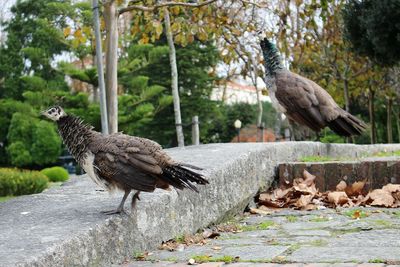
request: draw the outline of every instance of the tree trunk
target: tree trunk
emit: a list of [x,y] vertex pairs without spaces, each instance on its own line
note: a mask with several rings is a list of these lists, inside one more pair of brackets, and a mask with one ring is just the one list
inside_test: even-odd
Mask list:
[[395,113],[396,118],[397,134],[398,135],[397,138],[397,142],[400,143],[400,118],[399,113]]
[[375,115],[375,111],[374,104],[375,94],[370,85],[368,97],[369,115],[371,127],[371,134],[370,132],[371,140],[371,144],[375,144],[377,142],[376,137],[376,132]]
[[387,138],[388,143],[393,143],[393,135],[392,118],[392,112],[393,100],[390,96],[387,100]]
[[[254,88],[255,86],[257,101],[257,113],[258,111],[257,118],[257,127],[260,132],[263,132],[262,129],[262,123],[263,107],[260,94],[260,90],[258,88],[258,84],[257,79],[258,77],[257,72],[258,74],[257,64],[255,60],[252,56],[249,56],[249,57],[251,61],[253,72],[253,79],[252,77]],[[263,140],[263,136],[261,136],[262,133],[259,135],[258,141],[262,142]]]
[[345,110],[348,112],[350,112],[350,106],[349,108],[350,104],[349,95],[348,84],[348,80],[346,79],[344,79],[344,85],[343,83],[344,87],[344,94],[345,106]]
[[169,11],[167,7],[164,7],[164,13],[165,19],[164,17],[165,28],[169,49],[169,55],[171,71],[171,84],[173,100],[174,107],[175,121],[176,130],[178,145],[180,147],[184,147],[184,138],[181,118],[180,103],[178,87],[178,74],[176,60],[176,53],[171,29]]
[[[100,94],[100,106],[101,120],[102,134],[108,134],[109,132],[107,116],[106,96],[105,87],[104,76],[103,63],[103,59],[102,61],[103,56],[101,42],[100,26],[99,17],[99,11],[98,0],[93,0],[92,2],[93,12],[95,40],[96,42],[96,58],[93,54],[93,63],[97,65],[98,78],[98,82]],[[98,96],[97,92],[98,88],[92,84],[93,90],[93,96],[94,102],[98,102]]]
[[118,19],[118,14],[115,0],[110,0],[104,4],[104,12],[106,31],[107,32],[106,39],[106,78],[107,100],[108,121],[109,129],[110,134],[118,132],[118,84],[117,80],[118,44],[118,27],[117,23]]

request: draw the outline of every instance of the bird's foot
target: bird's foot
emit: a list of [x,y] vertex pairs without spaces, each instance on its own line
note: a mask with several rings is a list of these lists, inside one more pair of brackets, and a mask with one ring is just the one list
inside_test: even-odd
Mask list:
[[126,214],[125,210],[123,209],[115,209],[117,210],[102,211],[101,213],[105,214],[106,215],[121,214]]

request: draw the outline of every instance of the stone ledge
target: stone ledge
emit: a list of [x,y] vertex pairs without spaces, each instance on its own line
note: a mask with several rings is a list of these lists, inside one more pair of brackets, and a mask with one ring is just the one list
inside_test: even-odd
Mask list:
[[223,220],[229,216],[241,212],[260,188],[268,188],[273,181],[278,162],[293,161],[300,157],[312,155],[322,155],[352,157],[367,153],[372,153],[383,150],[391,151],[400,149],[400,145],[377,145],[373,146],[341,145],[329,145],[311,142],[287,142],[277,143],[214,144],[167,150],[174,158],[205,168],[204,172],[211,184],[200,188],[200,193],[196,194],[189,191],[157,191],[152,194],[144,194],[137,206],[137,212],[124,216],[105,216],[100,211],[115,208],[123,195],[119,194],[111,195],[97,191],[93,183],[86,177],[79,177],[72,179],[59,188],[54,188],[40,194],[19,197],[4,203],[0,204],[0,266],[109,266],[114,263],[121,263],[126,258],[132,257],[135,252],[153,249],[162,242],[183,233],[192,233],[206,226]]

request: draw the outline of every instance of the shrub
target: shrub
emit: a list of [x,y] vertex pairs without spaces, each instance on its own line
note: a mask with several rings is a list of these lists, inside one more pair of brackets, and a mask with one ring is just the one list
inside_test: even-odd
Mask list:
[[0,170],[0,196],[15,195],[21,195],[39,193],[46,189],[48,185],[48,178],[43,174],[38,171],[20,170],[16,169],[2,168]]
[[59,182],[66,181],[69,177],[67,170],[61,167],[59,167],[55,166],[57,167],[46,168],[41,171],[44,175],[46,175],[51,182]]

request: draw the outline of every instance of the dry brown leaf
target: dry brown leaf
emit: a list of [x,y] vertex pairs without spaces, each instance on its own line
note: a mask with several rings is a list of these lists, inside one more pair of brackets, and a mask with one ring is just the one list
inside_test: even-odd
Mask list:
[[274,193],[274,197],[277,199],[285,198],[290,192],[291,194],[292,188],[284,189],[284,190],[279,188],[277,189],[272,193]]
[[381,189],[376,189],[369,193],[369,198],[373,200],[371,204],[369,205],[376,206],[381,206],[390,207],[394,204],[395,200],[392,195],[388,191]]
[[318,209],[318,206],[312,203],[310,203],[306,205],[303,209],[304,210],[311,211],[309,210],[314,210]]
[[336,191],[345,191],[345,190],[347,186],[346,182],[342,180],[336,187]]
[[366,180],[362,180],[364,181],[358,181],[349,186],[348,185],[345,189],[345,193],[346,191],[347,196],[351,197],[352,196],[362,195],[362,192],[364,187],[366,183]]
[[335,191],[333,192],[329,192],[327,196],[328,201],[331,203],[335,204],[337,206],[342,205],[348,202],[350,200],[345,192],[341,192]]
[[220,233],[219,233],[215,231],[209,230],[211,229],[205,229],[202,234],[203,238],[210,238],[210,239],[220,236]]
[[382,189],[390,193],[400,192],[400,184],[392,184],[390,183],[382,187]]
[[[268,215],[272,214],[271,213],[271,211],[263,210],[265,209],[254,208],[250,208],[250,213],[253,214]],[[263,206],[261,207],[266,207],[264,206]]]
[[304,169],[303,173],[304,183],[309,186],[311,186],[313,184],[316,177],[316,176],[311,174],[306,170]]
[[262,201],[271,201],[272,197],[273,196],[269,193],[261,193],[259,196],[259,200]]
[[312,199],[315,196],[311,195],[301,195],[301,196],[297,201],[295,204],[296,207],[300,208],[304,208],[309,204],[311,203]]

